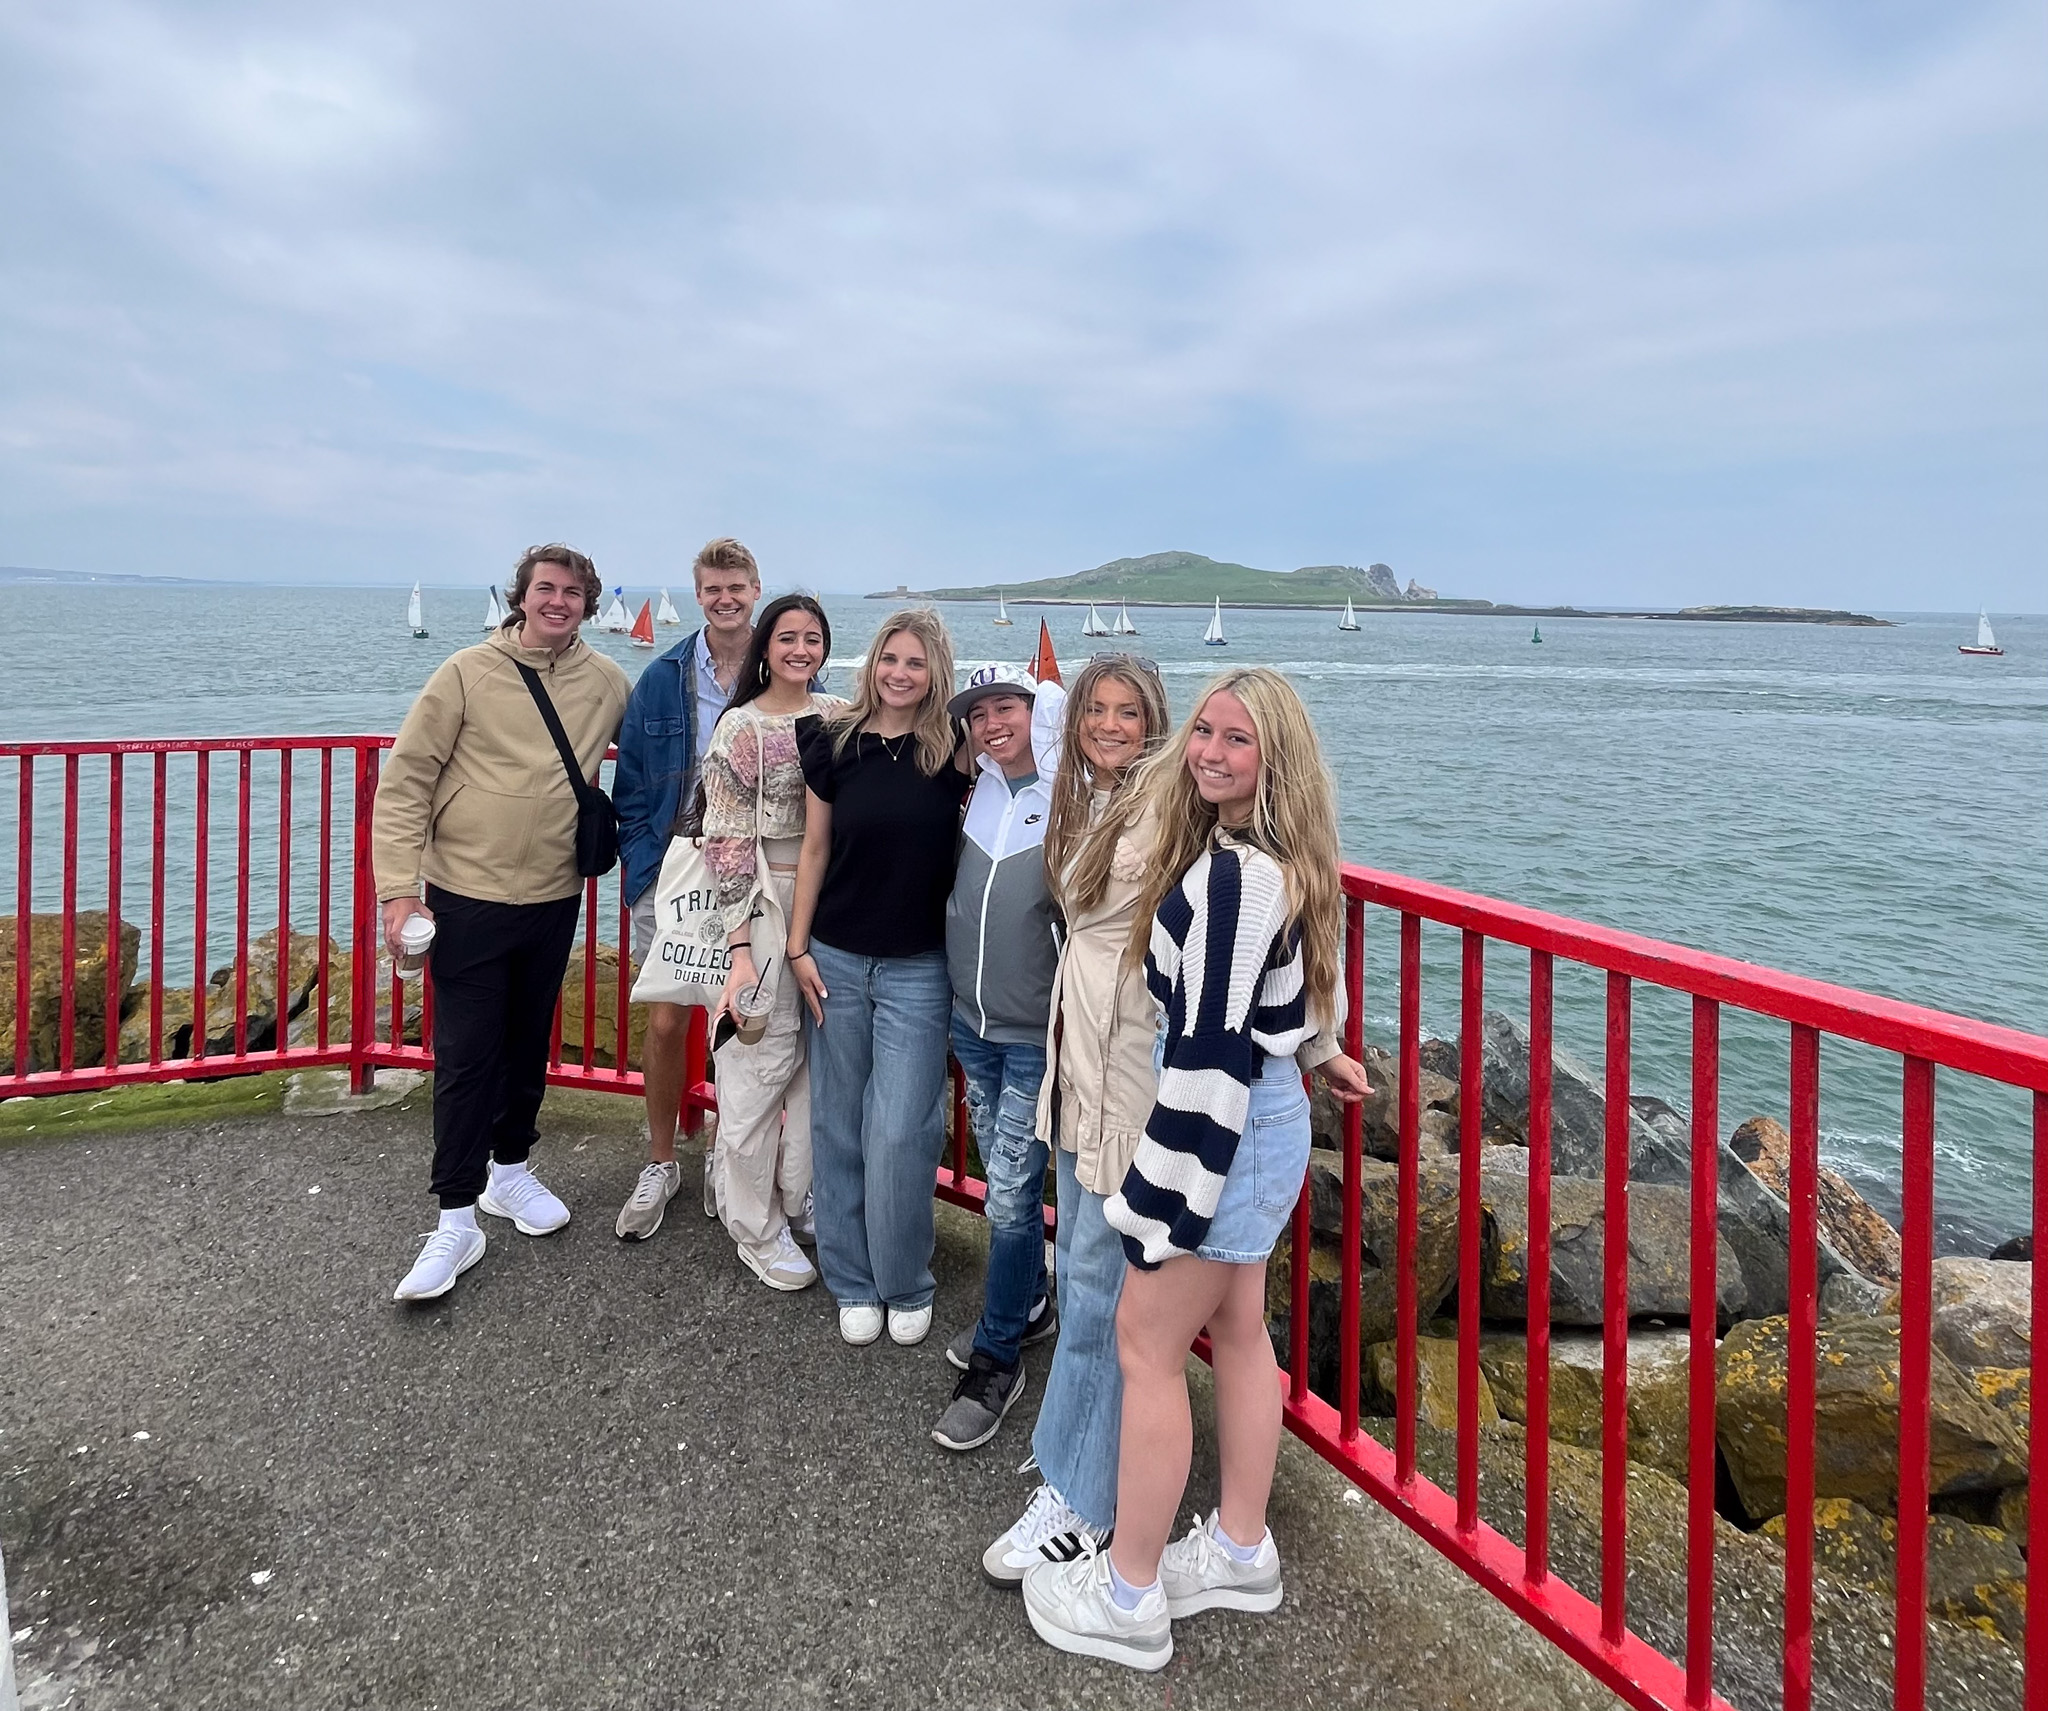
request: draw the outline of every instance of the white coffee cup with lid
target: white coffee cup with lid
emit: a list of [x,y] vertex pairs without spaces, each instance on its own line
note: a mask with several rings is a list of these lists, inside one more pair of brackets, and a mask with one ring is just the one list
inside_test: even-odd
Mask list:
[[435,923],[423,914],[413,913],[406,918],[399,930],[400,951],[395,963],[395,969],[400,978],[415,978],[423,971],[436,933]]

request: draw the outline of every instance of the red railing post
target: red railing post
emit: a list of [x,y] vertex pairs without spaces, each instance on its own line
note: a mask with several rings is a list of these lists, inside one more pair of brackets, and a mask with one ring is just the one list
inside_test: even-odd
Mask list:
[[18,816],[17,839],[14,1075],[19,1078],[27,1076],[29,1063],[31,971],[31,924],[33,897],[33,876],[34,760],[25,753],[18,760]]
[[59,1067],[66,1072],[74,1068],[76,985],[79,755],[66,755],[63,813],[64,865],[61,883],[61,950],[59,1040]]
[[112,1070],[118,1066],[121,1023],[121,1003],[125,989],[120,977],[123,841],[123,756],[117,751],[109,756],[109,827],[106,965],[103,998],[103,1067]]
[[[1339,1313],[1339,1442],[1352,1446],[1358,1438],[1360,1405],[1359,1330],[1362,1263],[1363,1102],[1343,1107],[1344,1160]],[[1346,904],[1346,955],[1345,959],[1346,1015],[1343,1049],[1355,1061],[1364,1061],[1364,986],[1365,922],[1363,902],[1351,898]]]
[[1926,1546],[1930,1487],[1934,1129],[1935,1086],[1934,1065],[1924,1058],[1908,1056],[1904,1062],[1902,1183],[1899,1477],[1894,1654],[1895,1664],[1894,1711],[1923,1711],[1926,1680]]
[[366,743],[356,748],[354,774],[352,872],[352,965],[349,1067],[351,1092],[366,1095],[374,1086],[374,1069],[370,1054],[374,1045],[376,960],[380,934],[379,905],[371,851],[371,837],[378,765],[376,746]]
[[[2047,1395],[2043,1380],[2048,1380],[2048,1092],[2036,1092],[2033,1099],[2032,1204],[2031,1397]],[[2048,1563],[2048,1502],[2033,1500],[2048,1493],[2048,1425],[2037,1415],[2032,1418],[2029,1435],[2028,1564]],[[2031,1708],[2048,1704],[2048,1601],[2034,1603],[2025,1633],[2024,1703]]]
[[162,1060],[163,1001],[167,974],[164,957],[166,898],[166,853],[168,806],[168,754],[159,751],[154,757],[152,784],[151,925],[148,1062],[152,1067]]
[[1401,920],[1396,1271],[1396,1478],[1404,1487],[1413,1483],[1416,1469],[1417,1305],[1415,1274],[1419,1210],[1419,1142],[1421,953],[1419,916],[1404,913]]
[[1528,1232],[1526,1329],[1527,1353],[1525,1464],[1525,1579],[1534,1586],[1548,1578],[1549,1394],[1553,1076],[1553,965],[1549,952],[1530,952],[1530,1091],[1528,1139]]
[[1629,1336],[1628,1194],[1631,1163],[1631,982],[1626,975],[1609,973],[1606,985],[1606,1040],[1604,1136],[1603,1305],[1601,1508],[1601,1637],[1610,1648],[1620,1643],[1626,1626],[1627,1539],[1627,1363]]
[[1712,1697],[1716,1420],[1716,1339],[1718,1324],[1719,1067],[1720,1047],[1719,1007],[1711,998],[1693,1000],[1689,1321],[1687,1610],[1686,1629],[1686,1704],[1690,1711],[1704,1711]]
[[1791,1032],[1789,1293],[1787,1399],[1787,1481],[1783,1711],[1810,1711],[1812,1699],[1813,1525],[1818,1289],[1817,1218],[1820,1039],[1813,1027],[1795,1026]]
[[1460,1023],[1460,1114],[1456,1492],[1459,1527],[1468,1532],[1477,1526],[1479,1510],[1479,1352],[1481,1273],[1483,1067],[1484,935],[1468,928],[1462,935]]

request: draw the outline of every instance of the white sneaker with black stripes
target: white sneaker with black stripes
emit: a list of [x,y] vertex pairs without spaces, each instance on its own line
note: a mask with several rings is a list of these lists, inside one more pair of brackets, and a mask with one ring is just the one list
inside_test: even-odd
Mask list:
[[1042,1563],[1065,1563],[1102,1549],[1110,1534],[1092,1526],[1066,1504],[1054,1487],[1043,1482],[1035,1490],[1019,1520],[989,1547],[981,1561],[987,1581],[1001,1588],[1020,1588],[1027,1570]]

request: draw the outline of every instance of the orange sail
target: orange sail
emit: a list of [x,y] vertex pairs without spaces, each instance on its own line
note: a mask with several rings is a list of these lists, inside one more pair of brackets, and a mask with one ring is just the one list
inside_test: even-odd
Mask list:
[[652,648],[655,644],[651,601],[644,602],[629,631],[631,642],[637,646]]
[[1036,681],[1063,684],[1046,620],[1042,619],[1040,636],[1036,655],[1029,669]]

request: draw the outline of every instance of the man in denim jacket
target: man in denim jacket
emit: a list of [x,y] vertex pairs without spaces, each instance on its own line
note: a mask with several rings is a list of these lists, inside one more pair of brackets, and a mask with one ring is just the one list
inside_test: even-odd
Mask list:
[[[695,834],[698,762],[731,695],[752,634],[753,611],[761,593],[758,566],[749,549],[733,538],[708,542],[693,562],[693,584],[706,624],[649,664],[632,691],[618,740],[614,798],[618,812],[624,891],[632,910],[632,952],[638,963],[653,942],[655,885],[672,836]],[[651,1004],[642,1055],[650,1160],[615,1224],[621,1239],[638,1240],[653,1235],[681,1181],[674,1140],[685,1075],[688,1010],[679,1004]],[[709,1154],[705,1159],[706,1211],[713,1216]]]

